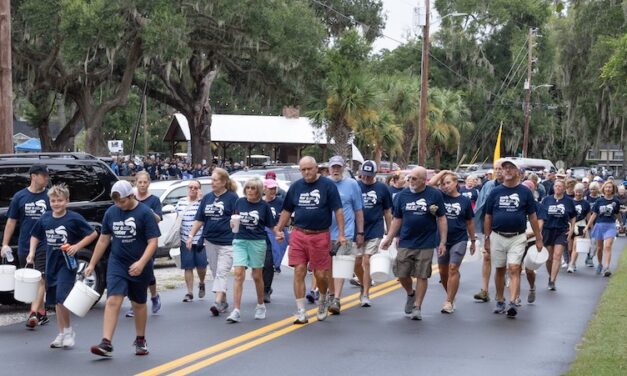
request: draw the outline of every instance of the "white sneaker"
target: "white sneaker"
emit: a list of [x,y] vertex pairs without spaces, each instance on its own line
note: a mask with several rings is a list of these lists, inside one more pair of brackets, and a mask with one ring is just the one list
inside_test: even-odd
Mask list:
[[70,332],[65,332],[63,335],[63,347],[68,348],[72,348],[75,344],[75,339],[76,333],[72,330],[68,331]]
[[361,307],[371,307],[371,302],[368,296],[366,295],[362,295],[360,299]]
[[226,321],[229,323],[236,323],[240,322],[241,319],[240,312],[238,309],[234,309],[231,313],[227,318]]
[[64,334],[60,332],[50,344],[50,348],[62,348],[63,346]]
[[567,273],[574,273],[574,268],[572,266],[568,266]]
[[299,308],[297,311],[296,315],[295,313],[295,319],[293,323],[296,325],[309,323],[308,322],[308,320],[307,316],[306,311],[304,308]]
[[421,311],[421,310],[415,307],[414,307],[410,316],[410,319],[413,320],[422,320]]
[[265,304],[257,304],[256,309],[255,307],[255,312],[254,316],[256,320],[262,320],[266,318],[266,308]]

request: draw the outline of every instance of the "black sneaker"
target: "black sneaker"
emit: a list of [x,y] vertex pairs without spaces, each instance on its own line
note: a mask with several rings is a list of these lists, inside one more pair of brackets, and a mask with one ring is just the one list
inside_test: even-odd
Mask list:
[[508,310],[506,312],[507,317],[510,318],[514,318],[517,314],[517,308],[515,302],[511,302],[510,301]]
[[145,338],[136,338],[136,339],[133,344],[135,347],[135,355],[141,356],[146,355],[150,354],[149,353],[147,346],[147,342],[146,342]]
[[111,342],[108,340],[103,338],[100,344],[91,347],[91,353],[95,355],[106,357],[112,357],[113,348]]
[[47,314],[40,315],[42,314],[37,313],[38,325],[41,326],[46,324],[49,322],[49,318],[48,318]]

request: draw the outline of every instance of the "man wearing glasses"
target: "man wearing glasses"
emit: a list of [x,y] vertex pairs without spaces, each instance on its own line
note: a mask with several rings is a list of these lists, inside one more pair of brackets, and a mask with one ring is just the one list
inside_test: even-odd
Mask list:
[[[394,273],[407,293],[407,297],[404,309],[405,315],[414,320],[422,320],[421,307],[428,285],[428,279],[432,273],[432,262],[434,250],[437,246],[440,255],[446,251],[447,229],[447,224],[442,193],[438,190],[426,185],[427,179],[427,172],[425,168],[419,166],[411,170],[408,176],[409,180],[409,187],[400,192],[394,200],[394,205],[392,225],[382,243],[382,249],[387,249],[400,229],[397,258],[393,267]],[[414,291],[412,284],[412,277],[416,277],[416,286]]]
[[308,320],[305,309],[305,278],[307,271],[307,263],[313,269],[320,293],[319,303],[317,316],[318,320],[324,320],[327,315],[326,298],[331,260],[329,252],[331,248],[329,231],[332,221],[332,213],[335,214],[338,226],[338,236],[337,240],[341,245],[346,246],[344,218],[340,196],[336,184],[329,179],[320,177],[315,159],[308,156],[301,159],[299,166],[303,178],[293,183],[290,187],[285,198],[279,221],[274,230],[277,240],[281,241],[285,238],[282,230],[288,223],[294,212],[294,229],[290,237],[288,258],[290,266],[294,267],[294,293],[296,298],[297,312],[294,324],[306,324]]

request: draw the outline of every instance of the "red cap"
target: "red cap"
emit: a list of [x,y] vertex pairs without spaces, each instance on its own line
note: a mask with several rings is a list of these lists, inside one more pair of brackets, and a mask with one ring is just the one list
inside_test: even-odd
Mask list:
[[272,179],[276,180],[276,173],[272,171],[268,171],[265,176],[266,179]]

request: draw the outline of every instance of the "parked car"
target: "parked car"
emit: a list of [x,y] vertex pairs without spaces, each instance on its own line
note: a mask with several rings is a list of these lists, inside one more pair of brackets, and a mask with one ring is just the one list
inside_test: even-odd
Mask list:
[[[267,172],[271,171],[275,173],[277,181],[283,181],[287,183],[288,187],[294,182],[302,177],[302,176],[298,168],[286,167],[279,168],[270,168],[258,169],[240,170],[230,175],[236,180],[241,180],[241,176],[249,176],[247,177],[255,176],[259,177],[264,180]],[[286,188],[280,187],[283,189],[287,190]]]
[[527,171],[533,171],[537,172],[546,170],[556,172],[557,170],[553,163],[549,160],[543,159],[528,158],[512,157],[507,157],[503,159],[507,159],[512,160],[516,162],[520,169]]
[[[169,252],[170,248],[164,246],[164,241],[169,231],[173,226],[176,219],[175,206],[180,199],[187,196],[187,187],[190,180],[175,180],[173,181],[155,181],[150,184],[149,192],[159,198],[162,205],[163,219],[159,223],[159,227],[161,234],[158,240],[158,247],[156,253],[156,257],[169,257]],[[211,177],[202,177],[195,180],[200,181],[203,195],[211,192]],[[237,192],[239,198],[244,195],[242,186],[239,182]]]
[[591,171],[589,167],[571,167],[570,169],[573,177],[577,179],[583,179],[583,178],[588,176],[591,172]]
[[470,175],[474,175],[480,178],[483,178],[487,172],[493,168],[492,163],[476,163],[474,164],[460,164],[455,170],[455,171],[461,179],[464,179]]
[[399,165],[395,163],[391,163],[388,161],[381,161],[379,164],[378,168],[378,172],[383,173],[389,173],[393,171],[396,171],[400,169]]
[[[69,209],[79,213],[93,226],[96,231],[100,232],[102,219],[106,211],[113,203],[110,197],[111,188],[118,179],[106,163],[88,154],[80,153],[37,153],[35,154],[16,154],[0,155],[0,212],[0,236],[2,238],[6,223],[6,215],[10,201],[16,192],[28,186],[30,182],[29,170],[32,165],[38,163],[48,165],[50,180],[50,185],[63,183],[68,186],[70,193]],[[94,273],[83,281],[102,295],[104,292],[109,249],[97,265]],[[86,248],[79,251],[77,255],[80,270],[85,267],[91,258],[96,241]],[[17,242],[19,231],[19,222],[9,243],[17,257]],[[12,293],[0,293],[0,303],[4,304],[13,303]]]

